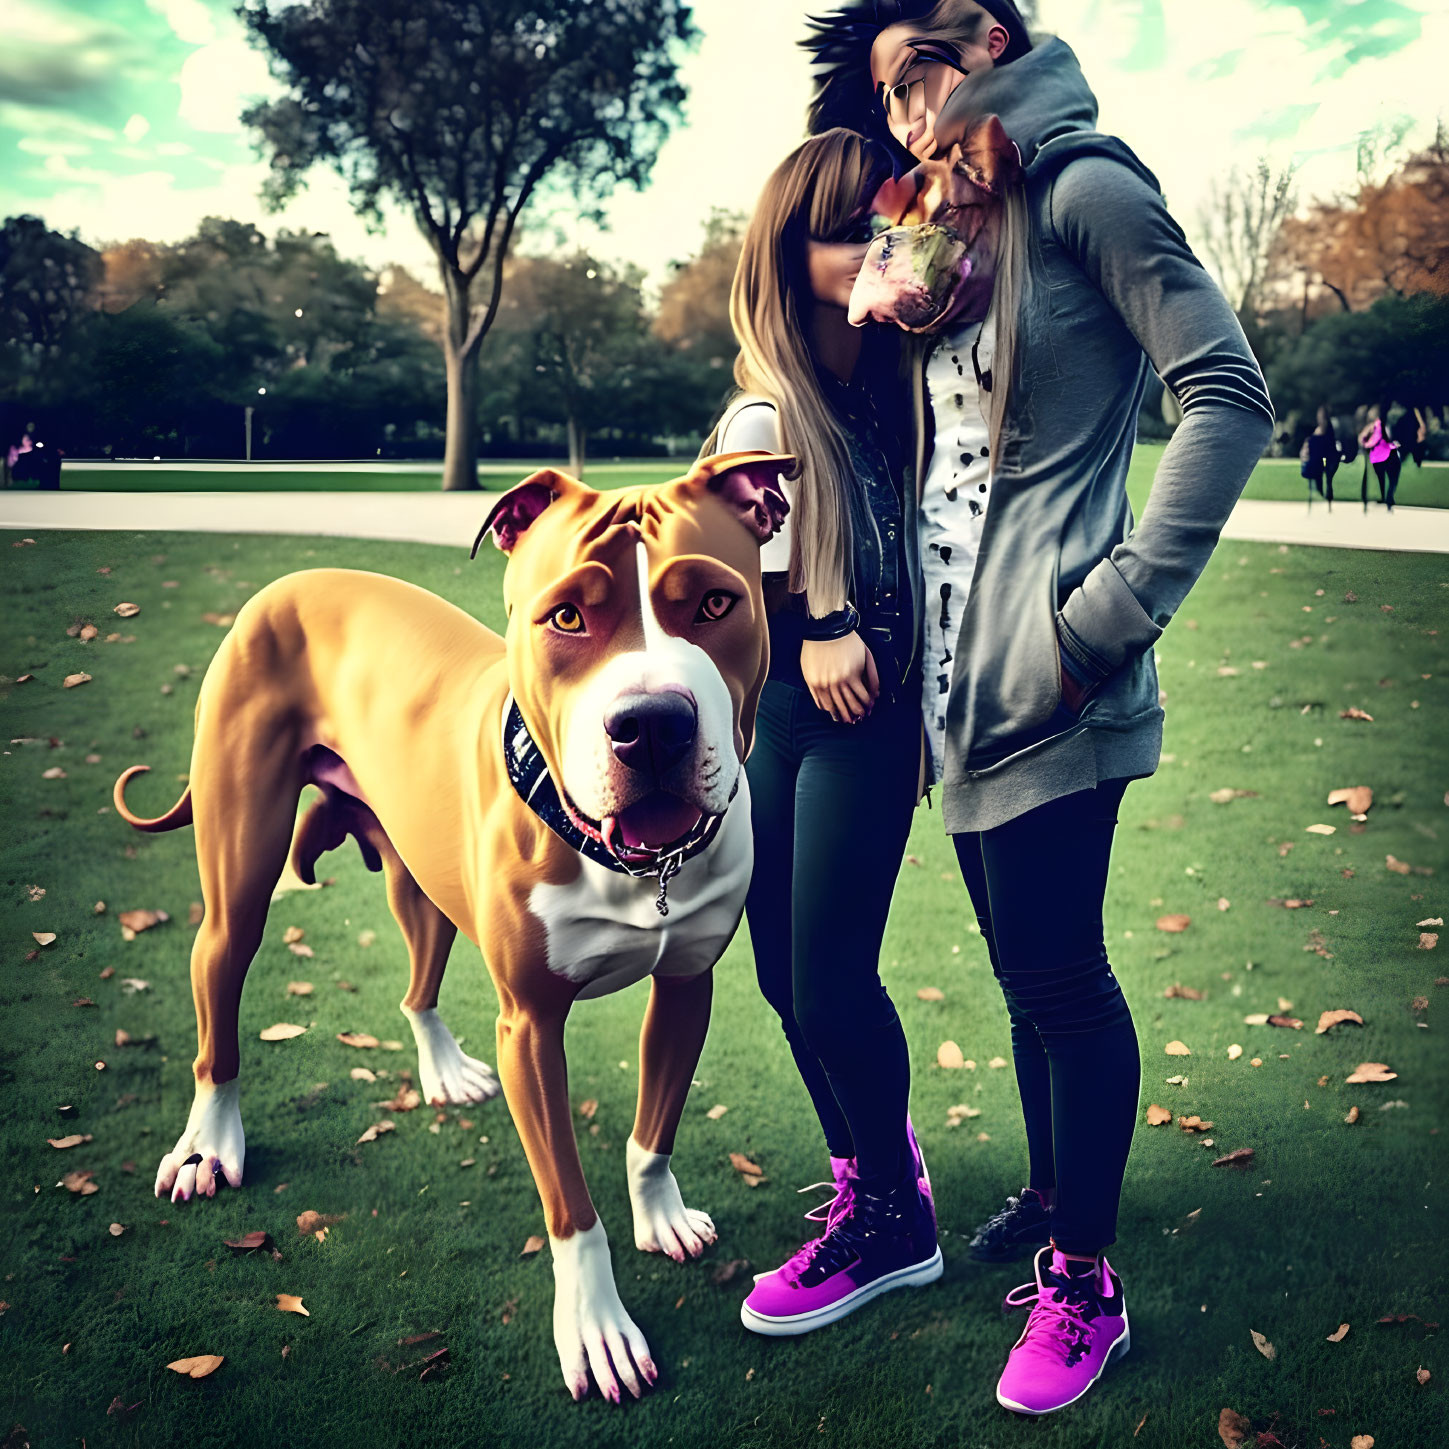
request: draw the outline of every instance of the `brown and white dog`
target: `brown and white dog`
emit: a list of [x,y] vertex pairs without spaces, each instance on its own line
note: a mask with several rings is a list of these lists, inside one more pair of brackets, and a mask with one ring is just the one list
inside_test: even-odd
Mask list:
[[[745,761],[769,657],[757,552],[788,511],[777,478],[794,460],[760,452],[714,456],[667,485],[601,493],[555,471],[539,472],[500,499],[483,527],[509,556],[504,585],[510,623],[504,639],[428,591],[383,575],[325,568],[287,575],[260,591],[240,611],[201,683],[188,791],[165,817],[141,820],[123,802],[130,769],[116,783],[115,804],[129,824],[152,831],[193,823],[205,910],[190,960],[199,1042],[191,1118],[157,1172],[155,1191],[176,1201],[242,1185],[245,1145],[238,1099],[240,993],[291,845],[295,868],[310,882],[316,856],[355,835],[371,868],[381,870],[411,958],[411,984],[400,1006],[415,1032],[422,1094],[431,1102],[479,1102],[500,1090],[488,1065],[465,1054],[437,1014],[439,984],[457,930],[481,947],[498,992],[497,1071],[543,1203],[555,1274],[554,1336],[565,1381],[577,1399],[593,1380],[614,1402],[657,1377],[645,1340],[618,1298],[604,1229],[585,1187],[568,1098],[563,1026],[572,1002],[654,977],[641,1037],[637,1116],[626,1154],[636,1247],[684,1260],[715,1238],[708,1215],[686,1207],[669,1165],[675,1133],[708,1026],[713,967],[739,924],[753,860]],[[324,795],[293,835],[299,792],[312,782]]]

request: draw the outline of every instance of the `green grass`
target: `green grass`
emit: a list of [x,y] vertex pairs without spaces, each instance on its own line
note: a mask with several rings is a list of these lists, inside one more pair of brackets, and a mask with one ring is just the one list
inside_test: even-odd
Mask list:
[[[733,1259],[772,1268],[803,1240],[799,1186],[825,1174],[824,1150],[777,1024],[755,988],[743,932],[720,965],[713,1026],[680,1134],[675,1165],[688,1201],[711,1211],[721,1235],[704,1262],[681,1267],[633,1251],[622,1157],[633,1111],[642,987],[578,1007],[567,1031],[572,1098],[598,1100],[593,1129],[576,1118],[588,1181],[610,1235],[621,1293],[664,1369],[660,1387],[641,1404],[570,1403],[552,1351],[548,1255],[518,1256],[542,1213],[505,1106],[402,1114],[391,1136],[353,1145],[415,1057],[398,1008],[408,969],[380,887],[350,850],[326,858],[336,884],[276,905],[242,1004],[243,1109],[249,1145],[244,1189],[177,1207],[150,1196],[156,1164],[185,1124],[194,1040],[187,905],[198,898],[191,832],[138,836],[107,810],[113,777],[132,761],[156,767],[131,793],[142,812],[169,806],[187,766],[196,683],[221,634],[205,622],[280,573],[322,562],[387,570],[429,587],[499,627],[499,558],[461,567],[443,549],[327,540],[40,532],[35,546],[6,552],[2,673],[36,678],[0,691],[7,747],[3,878],[4,1150],[0,1432],[20,1422],[34,1444],[118,1445],[786,1445],[1180,1449],[1211,1444],[1224,1405],[1303,1449],[1371,1433],[1383,1448],[1440,1444],[1449,1367],[1424,1322],[1377,1326],[1383,1314],[1444,1315],[1442,952],[1418,950],[1418,920],[1445,914],[1447,560],[1225,543],[1158,648],[1169,717],[1163,767],[1127,792],[1107,900],[1106,937],[1138,1026],[1147,1102],[1214,1120],[1214,1149],[1172,1127],[1138,1128],[1113,1257],[1132,1301],[1133,1353],[1078,1406],[1037,1424],[1009,1417],[993,1403],[994,1382],[1017,1330],[997,1306],[1025,1271],[971,1264],[961,1237],[1022,1183],[1026,1160],[1012,1073],[986,1064],[1010,1053],[1006,1016],[935,811],[919,811],[882,959],[913,1050],[913,1107],[945,1229],[945,1278],[798,1341],[757,1339],[737,1323],[749,1270],[714,1281]],[[460,942],[441,997],[444,1016],[472,1049],[491,1061],[494,993],[476,953]],[[1324,800],[1331,788],[1368,783],[1377,795],[1362,830]],[[271,1232],[284,1258],[233,1256],[221,1241],[255,1228]],[[172,919],[125,944],[116,913],[149,906]],[[348,1050],[334,1034],[352,1028],[409,1043],[400,1053]],[[211,1379],[180,1379],[165,1363],[203,1352],[227,1357]],[[1350,1088],[1343,1079],[1360,1060],[1389,1062],[1398,1081]],[[321,1244],[293,1225],[305,1209],[347,1215]],[[1303,1031],[1244,1025],[1244,1014],[1277,1011],[1283,997]],[[1353,1007],[1367,1024],[1314,1035],[1320,1010]],[[732,1149],[759,1161],[769,1181],[751,1191],[728,1164]],[[93,1169],[100,1191],[80,1197],[54,1185],[67,1169]],[[313,1025],[302,1038],[265,1045],[257,1031],[283,1019]],[[943,1072],[935,1048],[951,1037],[979,1067]],[[64,632],[76,620],[135,639],[84,644]],[[420,1383],[418,1361],[440,1343],[451,1349],[446,1372]],[[1251,1170],[1212,1169],[1214,1155],[1250,1145]],[[274,1294],[300,1294],[311,1317],[278,1314]],[[298,960],[282,940],[295,924],[317,954]],[[948,1130],[946,1107],[964,1101],[982,1115]],[[348,1076],[361,1061],[392,1076],[372,1087]],[[1157,932],[1158,916],[1190,914],[1185,934]],[[64,1152],[45,1141],[73,1131],[95,1140]],[[1163,998],[1174,982],[1205,992],[1205,1001]],[[105,1413],[114,1396],[140,1406],[128,1420]],[[286,997],[288,979],[314,981],[312,998]],[[1277,1346],[1272,1363],[1253,1350],[1250,1329]],[[446,1336],[412,1348],[398,1340],[436,1329]],[[123,598],[142,605],[132,621],[110,613]],[[144,977],[151,989],[126,996],[121,978]],[[1433,875],[1386,870],[1388,854]],[[1051,911],[1056,883],[1040,880],[1041,910]],[[115,1047],[117,1028],[155,1043]],[[1220,788],[1257,792],[1216,805]]]
[[[110,471],[103,465],[76,465],[64,471],[63,484],[67,491],[324,491],[353,492],[436,491],[440,473],[399,472],[381,464],[369,472],[311,471],[268,465],[249,469],[243,465],[228,466],[225,470]],[[690,459],[595,461],[584,473],[591,486],[607,489],[664,481],[687,470]],[[1306,482],[1299,476],[1297,459],[1265,459],[1259,464],[1244,491],[1245,498],[1306,502]],[[1420,470],[1409,464],[1402,474],[1397,501],[1409,506],[1449,507],[1449,470],[1434,468]],[[541,466],[553,466],[567,471],[567,461],[484,461],[479,468],[480,483],[486,490],[507,488]],[[1139,514],[1166,444],[1139,443],[1129,471],[1128,491]],[[1350,502],[1360,498],[1360,464],[1342,468],[1336,480],[1336,498]],[[1377,498],[1377,483],[1370,476],[1370,497]]]

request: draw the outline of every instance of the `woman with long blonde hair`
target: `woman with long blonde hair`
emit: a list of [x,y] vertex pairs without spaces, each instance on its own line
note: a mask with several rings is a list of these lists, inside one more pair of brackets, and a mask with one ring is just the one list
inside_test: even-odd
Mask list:
[[903,1029],[877,972],[880,945],[917,795],[921,724],[913,554],[904,517],[898,443],[902,429],[894,340],[883,328],[867,336],[846,321],[851,288],[872,232],[870,202],[892,168],[882,148],[846,131],[832,131],[800,146],[769,177],[747,232],[731,296],[731,317],[741,348],[734,375],[740,388],[705,450],[768,449],[797,457],[786,529],[763,554],[768,597],[778,604],[770,623],[771,662],[748,764],[756,861],[747,909],[761,990],[777,1013],[826,1138],[834,1198],[814,1214],[825,1230],[758,1281],[740,1311],[745,1326],[768,1335],[800,1334],[834,1321],[887,1289],[932,1281],[942,1272],[928,1181],[908,1120],[909,1063]]

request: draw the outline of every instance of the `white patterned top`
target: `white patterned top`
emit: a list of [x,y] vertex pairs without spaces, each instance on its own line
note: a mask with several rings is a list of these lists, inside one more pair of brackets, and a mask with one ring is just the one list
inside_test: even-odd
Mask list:
[[936,779],[943,778],[946,711],[961,620],[973,576],[991,485],[987,392],[977,385],[977,367],[988,385],[994,346],[994,319],[990,315],[983,324],[974,322],[944,335],[927,359],[926,378],[936,438],[923,487],[920,511],[920,552],[925,586],[923,620],[923,711]]

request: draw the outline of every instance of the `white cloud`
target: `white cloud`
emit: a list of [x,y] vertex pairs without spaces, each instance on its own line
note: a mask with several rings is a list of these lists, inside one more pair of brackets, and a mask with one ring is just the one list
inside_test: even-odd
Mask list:
[[123,134],[126,140],[134,145],[142,139],[150,130],[150,123],[147,118],[139,114],[133,114],[129,119],[123,129]]
[[148,8],[165,19],[179,39],[186,43],[204,45],[215,38],[216,28],[212,15],[202,0],[146,0]]
[[236,134],[241,131],[239,116],[247,103],[253,96],[277,94],[278,86],[270,78],[264,58],[238,34],[217,40],[194,51],[182,64],[178,78],[180,93],[179,116],[184,123],[199,131]]

